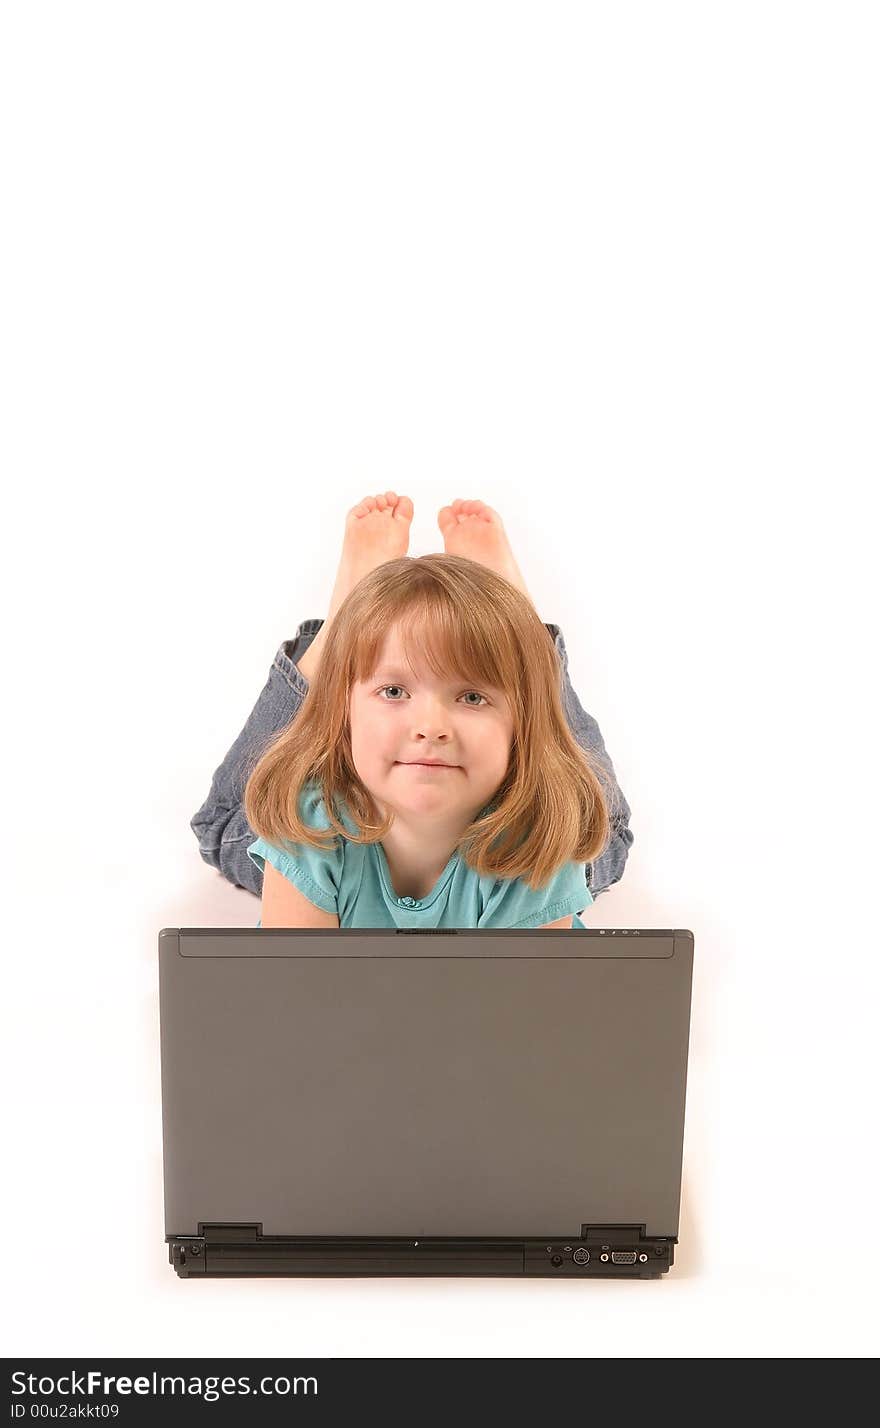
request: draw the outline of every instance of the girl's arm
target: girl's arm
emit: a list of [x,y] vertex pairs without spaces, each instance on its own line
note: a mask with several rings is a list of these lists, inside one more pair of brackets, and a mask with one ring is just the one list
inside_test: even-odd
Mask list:
[[301,891],[267,861],[264,868],[262,893],[261,928],[339,928],[339,915],[329,913],[310,902]]

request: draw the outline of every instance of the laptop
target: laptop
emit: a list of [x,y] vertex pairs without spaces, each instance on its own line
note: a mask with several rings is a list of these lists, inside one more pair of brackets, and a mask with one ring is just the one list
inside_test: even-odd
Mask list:
[[694,936],[687,930],[182,929],[159,933],[165,1227],[170,1263],[180,1277],[303,1276],[533,1276],[563,1278],[658,1278],[672,1267],[678,1235]]

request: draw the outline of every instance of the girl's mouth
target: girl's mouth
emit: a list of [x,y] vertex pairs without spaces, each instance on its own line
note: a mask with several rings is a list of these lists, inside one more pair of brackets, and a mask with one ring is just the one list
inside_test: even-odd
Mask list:
[[434,771],[453,771],[459,766],[447,765],[449,764],[426,763],[418,761],[413,761],[409,762],[399,761],[399,766],[408,767],[413,767],[423,769],[428,769]]

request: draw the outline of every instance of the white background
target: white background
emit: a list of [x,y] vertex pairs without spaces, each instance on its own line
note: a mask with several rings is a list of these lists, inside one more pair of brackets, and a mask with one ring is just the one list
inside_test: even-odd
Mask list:
[[[6,1354],[814,1356],[873,1354],[871,1287],[876,1280],[873,1052],[877,1013],[875,870],[875,600],[878,363],[877,32],[871,4],[251,3],[92,3],[4,5],[0,42],[5,684],[3,988],[7,1166],[2,1180]],[[499,511],[542,619],[562,625],[576,691],[599,723],[633,813],[634,845],[624,879],[586,915],[591,925],[692,928],[696,954],[680,1242],[673,1272],[647,1284],[466,1280],[178,1282],[163,1245],[156,940],[163,925],[254,926],[259,903],[201,863],[188,822],[261,689],[276,649],[304,617],[325,614],[347,511],[361,496],[391,488],[414,498],[413,555],[441,548],[435,512],[456,496],[482,498]]]

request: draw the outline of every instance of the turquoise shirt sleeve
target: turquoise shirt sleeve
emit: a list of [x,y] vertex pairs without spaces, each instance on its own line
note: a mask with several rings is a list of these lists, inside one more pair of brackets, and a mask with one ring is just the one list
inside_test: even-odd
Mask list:
[[585,863],[568,862],[539,890],[530,889],[523,879],[496,880],[488,896],[479,922],[480,927],[532,928],[556,921],[570,914],[578,913],[593,903],[593,899],[586,882]]
[[[343,840],[337,835],[336,842],[324,850],[309,844],[286,843],[282,846],[276,846],[259,837],[247,849],[247,855],[262,872],[267,861],[298,888],[309,901],[326,912],[338,915],[340,890],[344,859]],[[309,786],[301,793],[299,804],[300,814],[307,826],[326,829],[330,826],[319,790]]]

